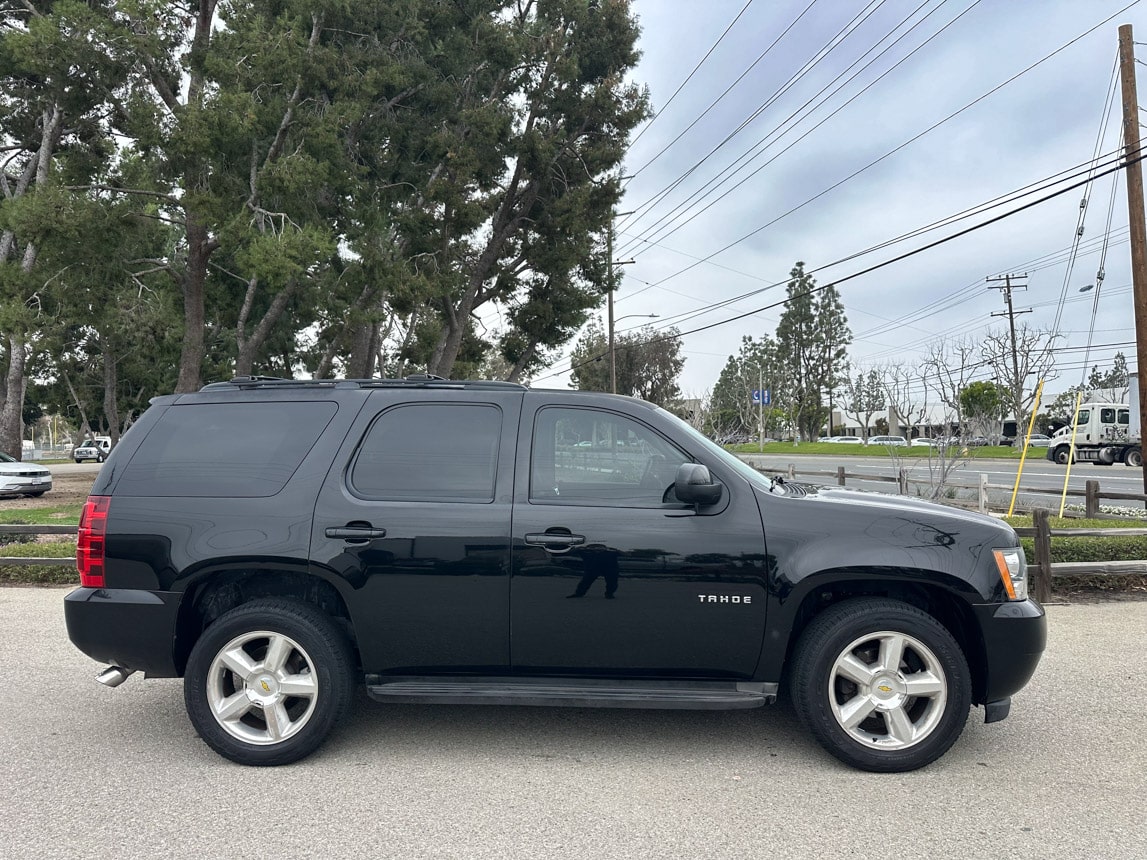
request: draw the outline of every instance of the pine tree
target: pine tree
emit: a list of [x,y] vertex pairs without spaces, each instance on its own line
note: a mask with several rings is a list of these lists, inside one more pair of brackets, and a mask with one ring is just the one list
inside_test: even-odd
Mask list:
[[825,395],[839,387],[847,373],[847,347],[851,342],[851,334],[839,295],[832,284],[817,289],[814,279],[805,273],[803,262],[798,262],[791,272],[786,307],[778,323],[777,334],[778,355],[785,372],[786,391],[800,436],[806,440],[815,440],[829,413],[824,401]]

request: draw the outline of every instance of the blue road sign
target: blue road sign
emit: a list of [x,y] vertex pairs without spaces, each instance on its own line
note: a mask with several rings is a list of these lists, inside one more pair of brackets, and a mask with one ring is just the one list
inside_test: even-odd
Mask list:
[[771,401],[771,391],[767,389],[754,389],[752,392],[752,405],[770,405]]

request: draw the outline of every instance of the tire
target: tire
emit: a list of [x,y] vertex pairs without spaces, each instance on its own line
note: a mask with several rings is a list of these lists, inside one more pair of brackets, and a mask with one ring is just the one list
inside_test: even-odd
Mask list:
[[[320,746],[337,722],[349,712],[353,691],[351,646],[328,615],[309,604],[280,597],[252,601],[223,614],[209,626],[192,649],[185,675],[184,694],[188,717],[204,742],[225,758],[249,766],[277,766],[301,760]],[[267,667],[267,655],[274,642],[276,656]],[[290,683],[296,696],[281,689]]]
[[80,464],[83,462],[83,458],[73,457],[75,458],[73,458],[76,464]]
[[[908,604],[884,598],[866,598],[844,601],[825,610],[810,623],[798,642],[792,675],[792,694],[797,711],[818,742],[834,757],[859,769],[876,772],[904,772],[924,767],[943,755],[961,735],[971,704],[971,678],[965,656],[948,630],[930,615]],[[886,648],[900,652],[894,668],[884,668]],[[918,693],[911,696],[910,685],[916,685]]]
[[1063,465],[1067,465],[1070,455],[1070,448],[1066,446],[1061,446],[1056,449],[1054,453],[1054,461],[1058,464]]
[[1142,467],[1143,461],[1142,452],[1140,448],[1132,448],[1127,451],[1125,455],[1124,460],[1127,466],[1136,467]]

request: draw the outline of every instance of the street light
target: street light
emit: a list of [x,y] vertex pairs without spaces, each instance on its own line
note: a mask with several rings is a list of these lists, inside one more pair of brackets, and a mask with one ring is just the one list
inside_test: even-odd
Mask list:
[[[616,323],[628,318],[658,318],[659,314],[630,314],[614,319],[611,312],[609,322],[609,348],[610,370],[611,393],[616,394],[616,371],[615,356],[614,327]],[[612,310],[612,300],[609,308]],[[612,298],[612,292],[609,296]]]

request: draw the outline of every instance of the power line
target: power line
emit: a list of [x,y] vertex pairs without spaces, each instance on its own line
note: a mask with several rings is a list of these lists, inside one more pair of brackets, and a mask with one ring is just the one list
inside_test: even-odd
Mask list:
[[797,206],[708,255],[701,260],[667,276],[656,282],[658,284],[671,280],[691,270],[701,263],[725,252],[759,233],[864,172],[979,103],[1087,36],[1130,8],[1138,4],[1141,0],[1134,0],[1115,13],[1011,77],[979,97],[918,134],[912,138]]
[[[941,8],[936,6],[841,84],[786,128],[789,123],[866,57],[930,1],[926,0],[847,68],[803,104],[690,197],[685,203],[672,209],[642,233],[640,239],[664,238],[678,231],[735,191],[802,141],[952,26],[982,0],[977,0],[944,26],[781,150],[718,197],[677,224],[672,223],[715,193],[741,173],[790,132],[886,54]],[[657,233],[672,225],[672,229],[666,232]],[[626,253],[632,248],[631,244],[626,246]]]
[[[1082,176],[1093,177],[1096,165],[1092,162],[1084,162],[1016,190],[909,232],[846,256],[822,267],[827,268],[862,257],[873,252],[958,222],[1002,207],[1047,190],[1063,183]],[[663,328],[678,322],[684,322],[787,283],[769,283],[767,286],[689,311],[663,318],[659,327]],[[1119,154],[1112,154],[1097,166],[1104,167],[1118,166],[1120,162]],[[659,281],[649,284],[647,288],[658,287],[669,278],[664,278]],[[711,258],[701,258],[694,265],[704,262],[709,262]]]
[[637,176],[656,161],[689,131],[703,118],[760,62],[808,12],[818,0],[811,0],[807,7],[797,17],[753,62],[746,70],[716,98],[710,103],[708,107],[668,144],[660,151],[639,168],[632,173],[631,178]]
[[[1090,180],[1084,180],[1060,190],[1052,192],[1042,197],[984,221],[891,258],[807,291],[801,295],[810,295],[866,275],[967,235],[1077,189]],[[689,330],[647,340],[641,344],[646,345],[676,339],[724,325],[754,314],[784,305],[795,296],[789,297],[738,315]],[[1115,172],[1143,160],[1144,156],[1138,153],[1135,158],[1103,171],[1096,178]],[[837,263],[830,263],[810,270],[805,274],[810,275],[832,267]],[[567,369],[573,370],[598,358],[593,358]],[[560,371],[540,378],[549,378],[567,371]],[[775,283],[773,287],[785,284],[788,280]]]
[[[622,228],[639,221],[748,126],[824,59],[877,10],[870,5],[859,13],[823,46],[795,73],[775,91],[732,131],[682,174],[650,198],[637,205],[629,218],[622,222]],[[750,152],[762,141],[758,141],[746,151]],[[742,153],[732,164],[743,159],[746,153]],[[719,173],[718,177],[729,169],[728,165]],[[785,120],[778,128],[784,125]]]
[[642,128],[636,136],[625,148],[628,153],[633,147],[664,112],[707,60],[737,23],[754,0],[748,0],[745,4],[701,59],[690,72],[665,103]]
[[[1087,209],[1091,191],[1090,183],[1086,188],[1080,205],[1076,228],[1073,239],[1073,249],[1069,258],[1060,295],[1060,307],[1057,311],[1052,327],[1053,332],[1058,330],[1062,317],[1062,305],[1066,299],[1074,267],[1077,248],[1084,233]],[[1111,79],[1108,89],[1098,131],[1093,154],[1097,155],[1101,148],[1113,106],[1118,67],[1118,52],[1112,70]]]

